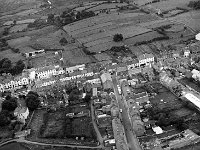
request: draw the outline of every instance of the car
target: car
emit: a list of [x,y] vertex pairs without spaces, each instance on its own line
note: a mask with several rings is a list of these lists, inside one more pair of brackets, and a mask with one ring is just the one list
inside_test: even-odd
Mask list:
[[120,109],[120,113],[122,113],[122,111],[124,110]]
[[118,85],[117,85],[120,96],[122,93],[121,87]]

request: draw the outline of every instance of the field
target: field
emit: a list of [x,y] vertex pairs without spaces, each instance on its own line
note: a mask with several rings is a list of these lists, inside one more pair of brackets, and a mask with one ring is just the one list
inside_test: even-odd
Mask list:
[[175,17],[170,18],[170,20],[176,21],[181,23],[185,24],[191,28],[196,31],[197,34],[200,30],[199,21],[200,23],[200,11],[191,11],[189,12],[175,16]]
[[161,1],[163,0],[159,1],[161,2],[153,3],[146,6],[156,9],[160,9],[162,11],[166,11],[174,9],[177,7],[181,7],[186,8],[188,3],[190,2],[187,0],[169,0]]
[[12,33],[23,31],[27,29],[28,24],[25,24],[21,25],[15,25],[13,28],[12,26],[9,32]]
[[138,42],[144,41],[148,41],[154,39],[155,38],[162,37],[164,36],[155,31],[151,31],[153,32],[148,32],[143,34],[137,35],[130,38],[125,39],[124,43],[127,45],[133,45]]
[[[138,13],[114,13],[103,15],[101,15],[83,20],[64,26],[64,30],[70,34],[68,35],[70,35],[75,38],[87,48],[89,52],[99,53],[107,50],[114,46],[121,46],[127,43],[126,39],[129,40],[131,44],[135,41],[132,41],[128,39],[141,34],[147,33],[147,38],[148,37],[153,35],[154,33],[154,37],[160,36],[154,32],[153,34],[149,35],[148,34],[151,30],[144,27],[137,26],[136,24],[154,20],[158,19],[157,17],[145,14],[141,12],[136,12]],[[124,41],[122,42],[113,42],[113,36],[118,33],[119,33],[123,35]]]

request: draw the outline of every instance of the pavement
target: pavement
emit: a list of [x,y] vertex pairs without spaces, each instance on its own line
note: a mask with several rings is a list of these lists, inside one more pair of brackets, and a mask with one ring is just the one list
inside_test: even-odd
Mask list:
[[132,129],[131,121],[129,119],[128,111],[127,111],[128,109],[125,104],[124,98],[121,97],[121,95],[119,95],[118,87],[117,86],[118,82],[117,81],[116,76],[112,76],[113,85],[114,91],[116,98],[117,101],[120,109],[122,109],[121,118],[122,116],[122,123],[124,127],[125,131],[125,134],[126,136],[129,149],[130,150],[142,150],[141,145],[140,147],[139,141],[136,136],[133,130]]

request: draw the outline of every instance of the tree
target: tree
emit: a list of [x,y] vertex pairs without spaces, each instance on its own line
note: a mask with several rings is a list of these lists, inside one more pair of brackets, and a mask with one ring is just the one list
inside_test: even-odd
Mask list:
[[25,65],[23,61],[22,60],[18,60],[20,61],[17,61],[16,65],[12,68],[12,74],[15,75],[20,74],[23,70],[25,67]]
[[54,23],[54,15],[52,14],[48,14],[47,22],[50,23]]
[[36,92],[30,91],[27,95],[25,100],[26,102],[26,104],[30,111],[31,110],[32,111],[38,108],[40,104],[40,102],[38,94]]
[[1,60],[0,64],[1,68],[8,68],[6,69],[11,68],[12,65],[11,60],[7,59],[9,58],[5,58]]
[[2,127],[10,124],[10,118],[8,116],[9,112],[6,110],[2,110],[0,113],[0,126]]
[[80,95],[80,91],[77,89],[73,89],[69,95],[69,101],[71,101],[78,100]]
[[13,98],[13,97],[7,100],[4,100],[2,104],[2,108],[3,110],[14,111],[17,106],[17,98]]
[[66,38],[63,37],[59,42],[62,46],[64,46],[69,43],[68,42],[66,39]]
[[118,42],[123,40],[123,35],[121,34],[115,34],[113,38],[113,41]]

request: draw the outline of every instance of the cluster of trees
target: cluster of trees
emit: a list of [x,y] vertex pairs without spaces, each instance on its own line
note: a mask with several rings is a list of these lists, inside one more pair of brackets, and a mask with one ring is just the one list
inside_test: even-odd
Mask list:
[[190,7],[194,9],[200,9],[200,0],[196,1],[190,1],[188,5],[188,7]]
[[49,14],[47,19],[47,23],[54,24],[59,27],[69,24],[76,21],[84,19],[95,16],[95,13],[92,11],[88,11],[82,10],[84,11],[78,12],[76,14],[73,12],[68,11],[64,11],[60,16],[56,16],[55,18],[54,14]]
[[21,60],[17,61],[15,65],[13,67],[11,60],[7,58],[3,58],[5,59],[0,60],[0,74],[5,73],[11,73],[13,75],[17,75],[21,73],[25,67],[25,65],[23,61]]
[[115,42],[119,42],[123,40],[123,35],[121,34],[115,34],[113,37],[113,41]]
[[[15,118],[13,113],[14,111],[17,107],[18,106],[17,99],[16,97],[12,97],[9,95],[7,95],[5,100],[2,103],[2,111],[0,113],[0,126],[4,126],[9,125],[11,120]],[[28,107],[30,111],[32,111],[38,108],[40,104],[39,96],[36,92],[30,91],[26,96],[22,95],[19,96],[19,98],[24,98],[26,103],[27,108]]]
[[169,109],[171,108],[164,110],[160,110],[158,107],[154,106],[156,107],[152,107],[147,109],[147,113],[152,120],[157,120],[156,125],[163,127],[168,127],[166,126],[172,125],[176,126],[176,128],[182,131],[186,129],[188,129],[188,125],[185,123],[183,118],[180,118],[180,117],[170,113]]

